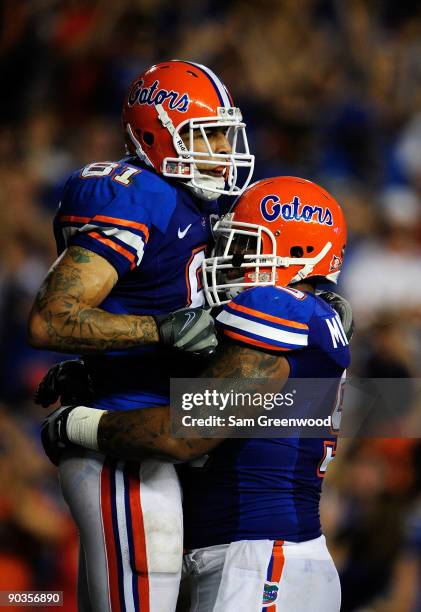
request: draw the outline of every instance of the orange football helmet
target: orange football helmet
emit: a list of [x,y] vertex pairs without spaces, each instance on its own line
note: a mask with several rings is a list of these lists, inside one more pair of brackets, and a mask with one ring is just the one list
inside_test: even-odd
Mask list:
[[[173,60],[152,66],[133,81],[123,106],[122,119],[126,135],[126,144],[130,152],[136,153],[141,160],[163,176],[180,179],[202,199],[216,199],[220,194],[239,195],[244,191],[251,179],[254,166],[254,156],[250,154],[245,128],[240,110],[234,106],[231,96],[219,78],[207,67],[195,63]],[[205,131],[211,128],[224,128],[232,150],[226,153],[213,153]],[[222,176],[214,176],[199,171],[196,164],[201,162],[214,168],[223,166],[227,169]],[[206,143],[207,152],[194,151],[194,137],[198,132]],[[242,183],[238,174],[238,168],[247,168],[248,172]]]
[[241,291],[251,287],[272,285],[287,286],[313,277],[321,277],[336,283],[343,262],[347,235],[345,219],[340,206],[328,192],[313,182],[295,177],[278,177],[259,181],[249,187],[233,206],[232,211],[220,219],[214,226],[215,244],[212,255],[204,260],[202,267],[205,294],[211,307],[226,303]]

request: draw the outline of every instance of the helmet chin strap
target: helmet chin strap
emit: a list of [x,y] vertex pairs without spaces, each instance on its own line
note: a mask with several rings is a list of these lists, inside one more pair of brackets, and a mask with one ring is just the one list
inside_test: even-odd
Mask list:
[[332,243],[328,242],[323,248],[318,255],[312,258],[289,258],[289,266],[292,263],[296,265],[296,262],[306,263],[305,264],[290,281],[292,283],[300,282],[309,276],[313,270],[316,264],[320,262],[330,250],[332,247]]
[[147,166],[153,167],[153,165],[149,158],[143,149],[139,141],[137,140],[129,123],[128,123],[126,128],[130,138],[135,148],[136,153],[140,160],[144,162]]
[[212,201],[217,199],[221,194],[212,190],[207,189],[207,185],[213,189],[224,189],[225,181],[223,177],[215,177],[202,173],[194,166],[193,170],[194,178],[184,183],[184,186],[194,193],[199,198],[206,201]]

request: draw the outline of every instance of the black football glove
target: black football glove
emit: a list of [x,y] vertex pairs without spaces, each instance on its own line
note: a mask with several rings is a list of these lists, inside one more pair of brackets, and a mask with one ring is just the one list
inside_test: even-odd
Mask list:
[[66,429],[68,417],[75,406],[60,406],[46,417],[43,421],[41,427],[41,438],[45,453],[54,465],[59,465],[60,456],[63,450],[73,445],[68,438]]
[[350,303],[344,298],[335,292],[329,291],[317,291],[316,294],[332,307],[338,314],[341,320],[348,342],[352,337],[354,329],[354,324],[352,310]]
[[62,405],[90,405],[93,398],[93,384],[87,368],[82,360],[67,360],[54,365],[50,369],[39,384],[34,397],[36,404],[40,404],[45,408],[53,404],[59,399]]
[[173,312],[168,315],[155,315],[154,317],[158,327],[161,344],[168,347],[172,347],[197,356],[209,357],[214,354],[218,343],[215,332],[213,319],[210,312],[200,307],[196,308],[184,308]]

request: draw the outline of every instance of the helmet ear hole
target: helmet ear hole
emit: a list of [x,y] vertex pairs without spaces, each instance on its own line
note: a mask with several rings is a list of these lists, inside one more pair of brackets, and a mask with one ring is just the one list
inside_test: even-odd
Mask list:
[[290,252],[291,257],[298,258],[304,257],[303,256],[304,252],[302,247],[297,245],[298,246],[295,246],[291,247]]
[[152,146],[154,143],[154,137],[153,133],[146,131],[145,131],[142,136],[142,139],[145,144],[149,146]]
[[306,253],[308,253],[308,254],[313,252],[314,251],[314,247],[312,246],[307,246],[306,249]]

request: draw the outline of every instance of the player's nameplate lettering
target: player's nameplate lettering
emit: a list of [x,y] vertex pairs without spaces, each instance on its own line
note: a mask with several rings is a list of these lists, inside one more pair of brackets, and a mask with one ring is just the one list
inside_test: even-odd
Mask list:
[[331,335],[333,347],[336,349],[340,345],[344,347],[348,345],[348,341],[340,319],[337,314],[336,316],[329,319],[324,319],[327,325]]

